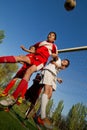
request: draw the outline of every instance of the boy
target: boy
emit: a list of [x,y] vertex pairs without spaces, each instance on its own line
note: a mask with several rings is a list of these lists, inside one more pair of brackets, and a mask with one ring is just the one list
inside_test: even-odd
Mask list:
[[36,43],[38,44],[33,45],[35,48],[35,52],[34,56],[31,60],[27,57],[29,56],[10,56],[0,57],[0,63],[12,63],[21,62],[25,62],[31,65],[32,66],[28,68],[25,73],[22,79],[14,93],[13,93],[11,97],[8,98],[10,99],[5,100],[0,102],[3,106],[8,106],[14,104],[14,103],[17,99],[19,95],[24,88],[24,87],[28,85],[28,81],[29,81],[32,74],[37,71],[43,68],[47,62],[49,57],[50,56],[55,57],[53,58],[57,57],[58,54],[57,47],[54,43],[54,42],[56,39],[56,33],[54,32],[50,32],[47,37],[47,40],[42,42]]
[[[57,77],[57,73],[61,70],[63,70],[68,67],[70,63],[68,59],[65,59],[60,62],[60,59],[59,59],[55,61],[51,61],[46,67],[45,66],[42,72],[43,76],[44,74],[43,78],[40,83],[43,84],[44,84],[44,91],[42,95],[41,102],[41,119],[38,115],[37,119],[37,123],[41,125],[43,125],[48,128],[52,128],[50,120],[47,118],[46,117],[46,107],[49,100],[52,96],[52,92],[56,90],[56,81],[59,81],[57,82],[62,83],[62,79],[58,78]],[[62,64],[59,64],[60,63]]]
[[[6,87],[0,95],[0,97],[3,97],[8,95],[8,93],[14,85],[19,78],[22,79],[27,69],[28,68],[32,65],[26,64],[28,63],[21,62],[23,65],[16,74]],[[29,59],[32,59],[34,55],[35,51],[35,49],[32,45],[29,49],[26,49],[23,45],[21,46],[22,50],[23,50],[29,53],[30,54],[25,55],[28,56]],[[28,87],[27,85],[23,90],[21,94],[21,96],[18,100],[19,103],[22,103],[22,99],[23,99],[26,91]]]

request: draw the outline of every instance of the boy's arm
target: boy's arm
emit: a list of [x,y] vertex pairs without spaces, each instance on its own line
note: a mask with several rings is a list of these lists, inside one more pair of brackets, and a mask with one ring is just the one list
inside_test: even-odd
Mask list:
[[61,83],[63,82],[61,78],[57,78],[58,83],[62,84]]
[[22,44],[20,47],[20,48],[25,51],[29,53],[36,53],[32,50],[26,49]]
[[54,59],[50,61],[51,63],[55,65],[56,68],[61,69],[61,67],[59,67],[57,63],[55,61],[59,60],[58,59],[58,55],[56,58],[52,58]]
[[52,58],[58,58],[58,53],[53,53],[51,54]]

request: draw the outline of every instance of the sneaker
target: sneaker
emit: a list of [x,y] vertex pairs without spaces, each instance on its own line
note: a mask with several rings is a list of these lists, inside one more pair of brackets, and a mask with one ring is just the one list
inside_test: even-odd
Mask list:
[[41,119],[40,117],[37,117],[37,124],[40,125],[44,126],[49,129],[53,129],[53,128],[52,124],[48,118]]
[[2,92],[0,95],[0,97],[4,97],[8,95],[8,93]]
[[37,123],[40,125],[44,125],[44,120],[39,117],[37,117]]
[[51,121],[47,118],[45,118],[44,120],[43,118],[44,126],[49,129],[53,129],[53,127]]
[[13,96],[9,96],[5,99],[0,101],[0,104],[3,106],[8,106],[13,105],[16,101]]
[[21,97],[19,97],[17,101],[18,106],[19,105],[23,102],[23,98]]
[[40,126],[41,125],[49,129],[53,129],[53,128],[52,124],[48,118],[41,119],[38,115],[38,117],[37,116],[33,117],[33,118],[36,124],[38,124]]
[[44,123],[42,119],[38,116],[39,117],[35,116],[34,115],[33,120],[34,120],[36,124],[40,125],[44,125]]

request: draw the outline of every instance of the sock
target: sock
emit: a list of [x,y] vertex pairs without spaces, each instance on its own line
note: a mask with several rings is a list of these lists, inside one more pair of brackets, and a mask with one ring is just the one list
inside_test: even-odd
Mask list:
[[41,119],[47,118],[46,117],[46,107],[49,100],[47,95],[44,93],[43,95],[42,93],[41,106]]
[[0,58],[0,63],[16,63],[16,61],[14,57],[15,56],[3,56],[1,57]]
[[4,90],[5,93],[8,93],[11,88],[12,88],[16,81],[16,79],[12,79],[9,84],[8,84]]
[[20,94],[21,94],[23,89],[24,89],[25,86],[28,86],[28,82],[24,79],[22,79],[17,88],[13,93],[12,95],[16,100]]
[[24,86],[24,88],[21,93],[21,96],[23,99],[27,90],[28,86],[26,86],[28,85]]

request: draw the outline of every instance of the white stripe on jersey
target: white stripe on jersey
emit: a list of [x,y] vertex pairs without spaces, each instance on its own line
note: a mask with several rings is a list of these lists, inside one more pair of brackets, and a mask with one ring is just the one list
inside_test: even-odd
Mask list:
[[50,43],[46,41],[44,41],[40,43],[39,46],[40,47],[41,46],[45,46],[48,50],[50,55],[51,54],[52,54],[53,43]]

